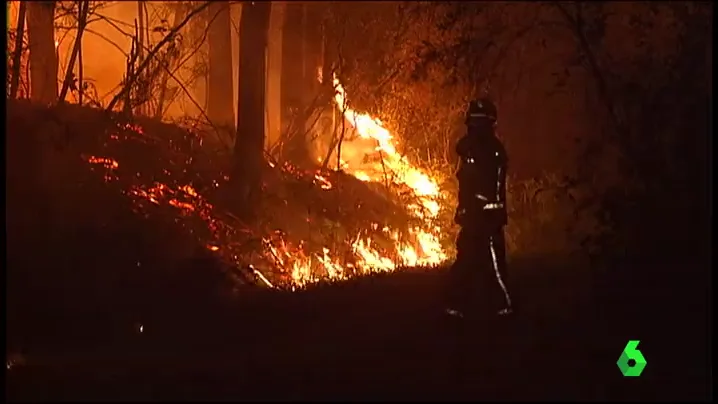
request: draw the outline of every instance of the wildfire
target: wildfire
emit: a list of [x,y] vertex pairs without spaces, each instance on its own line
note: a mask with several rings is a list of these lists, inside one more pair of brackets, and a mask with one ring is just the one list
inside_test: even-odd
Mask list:
[[336,76],[333,83],[336,89],[335,101],[339,108],[343,108],[345,117],[353,126],[361,138],[368,139],[374,139],[377,143],[374,153],[380,154],[380,161],[369,167],[365,166],[355,169],[348,165],[344,169],[364,181],[370,181],[381,182],[385,179],[387,170],[391,171],[393,182],[405,185],[412,189],[420,200],[418,204],[413,204],[408,206],[418,217],[427,219],[434,218],[438,215],[440,206],[438,201],[439,189],[437,182],[424,172],[410,163],[406,157],[398,153],[393,141],[393,137],[380,120],[365,114],[360,114],[350,108],[343,107],[347,105],[345,91]]
[[[227,261],[253,275],[257,281],[269,287],[288,286],[293,290],[322,280],[335,281],[373,272],[391,272],[399,267],[430,266],[441,264],[448,258],[440,243],[441,229],[433,223],[440,210],[440,190],[437,182],[399,153],[395,139],[379,120],[346,107],[347,95],[336,76],[333,81],[336,89],[335,103],[360,139],[346,141],[342,147],[365,156],[360,159],[340,159],[341,169],[361,181],[392,185],[411,190],[416,198],[404,208],[422,224],[395,230],[375,223],[369,224],[375,235],[391,242],[380,247],[371,234],[358,234],[350,241],[352,258],[325,246],[319,251],[308,251],[303,242],[292,243],[282,234],[277,233],[261,235],[260,260],[248,259],[237,248],[244,233],[252,233],[219,212],[190,185],[170,184],[154,181],[151,185],[138,183],[139,174],[129,173],[130,183],[124,185],[125,193],[133,199],[138,213],[145,213],[153,206],[169,205],[180,213],[175,221],[199,218],[209,230],[201,241],[208,250],[223,257]],[[105,168],[105,181],[118,180],[119,163],[111,158],[90,156],[84,158],[95,167]],[[327,192],[335,192],[329,173],[317,171],[312,180],[315,186]],[[118,125],[119,132],[132,132],[133,136],[142,133],[142,128],[135,125]],[[111,140],[119,140],[120,134],[112,134]]]
[[[357,237],[352,244],[353,253],[357,256],[357,263],[344,265],[325,248],[321,254],[307,255],[295,253],[283,246],[270,246],[279,264],[286,266],[285,261],[291,261],[292,278],[295,285],[304,285],[326,278],[331,280],[348,278],[349,274],[358,272],[363,274],[380,271],[392,271],[401,266],[428,266],[440,264],[448,258],[439,241],[441,228],[431,225],[431,219],[435,219],[439,212],[439,185],[428,174],[411,164],[409,160],[398,152],[393,136],[380,120],[367,114],[361,114],[347,107],[347,98],[344,88],[335,75],[333,82],[336,91],[334,101],[346,119],[353,127],[361,139],[375,140],[375,145],[369,150],[364,149],[364,157],[357,165],[340,160],[342,169],[362,181],[384,183],[388,180],[398,185],[402,185],[412,189],[418,201],[407,206],[408,211],[427,224],[421,227],[415,227],[408,230],[409,240],[400,240],[398,231],[384,228],[394,242],[394,253],[383,254],[372,246],[372,239],[368,237]],[[325,177],[317,173],[314,180],[324,189],[331,189],[332,185]],[[342,147],[362,148],[347,141]]]

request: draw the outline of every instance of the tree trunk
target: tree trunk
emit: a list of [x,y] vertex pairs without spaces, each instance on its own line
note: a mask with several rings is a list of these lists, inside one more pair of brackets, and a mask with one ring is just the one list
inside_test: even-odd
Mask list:
[[27,22],[29,47],[30,77],[30,94],[33,101],[49,104],[56,101],[58,94],[58,59],[55,45],[54,30],[54,15],[55,1],[34,1],[27,4]]
[[274,144],[280,139],[281,127],[281,83],[282,61],[282,37],[285,18],[286,2],[280,1],[274,1],[272,5],[269,25],[267,58],[268,62],[267,69],[267,106],[266,111],[267,115],[266,142],[269,147]]
[[322,84],[330,88],[333,88],[333,79],[332,75],[337,52],[335,37],[331,34],[334,28],[331,24],[331,18],[324,18],[322,25],[322,75],[323,79]]
[[[304,86],[302,93],[304,97],[305,114],[303,130],[305,134],[304,143],[304,149],[307,150],[305,158],[312,157],[309,151],[314,149],[312,143],[322,131],[317,124],[320,118],[317,114],[321,113],[328,100],[320,93],[321,87],[318,74],[323,73],[323,59],[322,12],[326,4],[315,2],[306,2],[304,8],[304,76],[302,82]],[[306,162],[314,163],[311,158]]]
[[285,22],[282,41],[283,55],[281,86],[281,103],[284,110],[283,119],[282,126],[286,131],[287,141],[280,152],[282,159],[290,158],[296,160],[298,156],[307,155],[303,137],[306,118],[300,112],[304,108],[303,85],[304,54],[303,49],[303,2],[287,2],[285,13]]
[[283,89],[282,96],[286,96],[284,105],[289,111],[288,139],[283,151],[283,157],[290,159],[300,164],[310,163],[307,133],[311,126],[315,123],[316,119],[310,119],[313,112],[312,108],[320,105],[316,103],[318,92],[318,75],[322,59],[321,16],[319,3],[311,2],[289,2],[287,6],[283,45],[285,62],[282,80]]
[[[190,106],[188,111],[191,115],[198,116],[202,116],[207,110],[207,102],[209,62],[208,61],[209,46],[207,38],[207,26],[209,11],[208,9],[191,21],[188,25],[187,31],[184,35],[184,46],[196,50],[192,56],[191,69],[192,73],[189,73],[188,79],[192,77],[191,86],[192,93],[199,106]],[[195,2],[191,2],[191,7],[195,7]]]
[[242,219],[248,222],[254,219],[261,189],[261,173],[263,166],[263,151],[265,128],[264,116],[267,36],[271,6],[271,2],[248,2],[243,5],[240,27],[240,64],[238,82],[238,112],[237,133],[234,148],[234,164],[233,181],[239,196],[234,207]]
[[[86,24],[89,10],[89,0],[83,0],[79,5],[78,29],[71,55],[63,82],[63,86],[60,92],[59,98],[59,102],[64,102],[67,92],[73,84],[73,77],[74,67],[81,48],[82,38]],[[81,83],[78,84],[81,88]]]
[[[324,15],[322,26],[322,80],[321,85],[322,101],[327,103],[331,106],[323,118],[325,123],[322,127],[323,131],[320,135],[320,141],[329,143],[329,150],[326,157],[322,162],[322,168],[326,169],[334,149],[340,137],[337,137],[338,119],[343,119],[343,114],[339,112],[334,103],[334,99],[335,93],[333,80],[337,61],[337,44],[336,37],[330,33],[336,32],[329,14]],[[338,166],[341,164],[337,161]]]
[[[84,89],[85,91],[84,80],[84,71],[83,52],[82,54],[83,47],[81,37],[80,38],[80,42],[78,46],[78,59],[77,63],[78,71],[78,104],[83,106]],[[83,18],[83,27],[86,27],[87,22],[87,18],[89,10],[89,0],[85,0],[85,12],[79,11],[79,18]]]
[[218,1],[212,3],[209,8],[209,27],[208,31],[209,51],[208,93],[207,114],[211,122],[219,131],[222,137],[231,139],[234,128],[234,122],[232,76],[231,32],[230,9],[229,1]]
[[314,2],[308,2],[304,4],[304,66],[304,81],[305,88],[302,92],[305,98],[305,103],[310,104],[316,97],[320,83],[318,79],[318,75],[323,69],[323,53],[322,16],[323,4]]
[[[137,63],[141,64],[144,58],[145,36],[145,25],[146,25],[144,8],[145,8],[144,0],[137,1],[138,11],[138,32],[137,43],[138,43],[137,50]],[[144,111],[145,109],[146,101],[137,106],[135,111],[135,115],[145,115]],[[149,90],[144,88],[142,90],[143,93]],[[144,93],[142,97],[144,100]]]
[[[21,72],[22,49],[25,27],[26,5],[27,1],[20,1],[18,14],[15,46],[13,54],[10,90],[10,99],[16,99]],[[9,1],[6,6],[9,7]]]

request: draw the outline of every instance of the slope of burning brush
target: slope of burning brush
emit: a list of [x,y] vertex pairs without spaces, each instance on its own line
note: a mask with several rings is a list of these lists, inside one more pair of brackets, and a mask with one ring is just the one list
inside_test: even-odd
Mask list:
[[249,228],[211,201],[218,200],[216,191],[229,179],[221,171],[222,164],[199,162],[207,157],[187,139],[171,141],[177,150],[184,146],[188,151],[163,153],[167,157],[161,160],[156,153],[157,145],[170,140],[149,137],[139,125],[118,122],[110,133],[101,153],[83,156],[88,163],[109,182],[118,183],[125,194],[134,200],[136,212],[143,215],[160,214],[182,225],[215,253],[238,270],[237,275],[245,276],[248,268],[259,282],[272,287],[297,287],[324,279],[339,280],[374,271],[391,271],[399,266],[415,263],[399,255],[403,252],[398,245],[408,251],[415,241],[413,230],[402,232],[395,229],[419,228],[422,222],[405,209],[383,185],[364,181],[340,171],[301,170],[287,163],[280,167],[267,166],[264,175],[264,198],[258,227]]
[[286,163],[281,169],[268,170],[264,212],[267,216],[263,221],[269,234],[265,242],[272,262],[282,274],[289,275],[294,286],[326,279],[330,280],[343,279],[373,271],[386,271],[395,269],[395,261],[387,259],[396,251],[396,245],[404,235],[390,229],[405,228],[413,219],[402,206],[398,205],[384,187],[361,181],[346,173],[337,171],[319,172],[314,170],[301,171]]
[[[201,135],[169,125],[173,130],[159,130],[147,120],[124,121],[116,117],[105,117],[105,133],[84,134],[93,141],[83,142],[80,155],[93,171],[132,200],[137,215],[155,215],[178,224],[236,271],[232,273],[239,281],[248,279],[267,286],[295,288],[323,280],[339,280],[376,271],[392,271],[399,267],[429,266],[441,263],[446,256],[439,242],[440,228],[431,222],[439,210],[439,190],[434,181],[397,153],[392,137],[379,121],[342,107],[348,121],[360,136],[377,142],[366,154],[374,153],[375,157],[355,166],[345,163],[341,171],[301,170],[288,163],[278,166],[268,163],[264,175],[264,196],[259,224],[250,229],[220,206],[218,192],[229,180],[223,172],[229,161],[203,151]],[[345,106],[343,89],[338,85],[337,105]],[[348,141],[345,148],[354,147]]]

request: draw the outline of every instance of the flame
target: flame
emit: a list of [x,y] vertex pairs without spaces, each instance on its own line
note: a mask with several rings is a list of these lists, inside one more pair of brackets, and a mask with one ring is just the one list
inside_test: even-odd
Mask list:
[[[432,219],[436,219],[440,209],[440,189],[436,181],[398,152],[395,138],[379,119],[360,113],[348,107],[346,92],[335,75],[333,83],[336,90],[334,102],[361,139],[357,142],[345,141],[341,147],[345,150],[350,147],[362,149],[361,141],[373,141],[374,145],[363,148],[363,157],[360,161],[353,159],[349,163],[340,158],[340,168],[361,181],[383,183],[389,181],[396,185],[407,187],[416,195],[418,201],[407,206],[408,211],[426,224],[421,227],[415,227],[408,230],[408,239],[400,240],[399,231],[384,228],[394,242],[394,252],[382,252],[373,246],[372,238],[358,236],[352,244],[352,251],[356,256],[356,263],[343,265],[337,257],[333,257],[328,248],[324,248],[321,254],[308,254],[288,247],[284,242],[277,246],[267,243],[280,267],[290,267],[292,281],[298,287],[324,279],[333,280],[346,279],[354,273],[364,274],[381,271],[393,271],[401,266],[433,266],[443,262],[448,258],[439,241],[441,232],[440,227],[430,225]],[[332,184],[318,172],[315,176],[315,183],[327,190],[332,189]],[[322,80],[321,71],[318,78]]]
[[[416,216],[427,223],[436,218],[440,209],[439,197],[440,189],[436,181],[398,152],[393,136],[380,120],[367,114],[361,114],[348,107],[346,92],[335,74],[333,81],[335,91],[335,103],[341,109],[346,120],[354,127],[360,138],[376,140],[375,154],[379,154],[379,161],[370,166],[363,164],[355,170],[350,164],[344,169],[362,181],[384,182],[387,177],[387,172],[391,172],[392,182],[406,186],[412,190],[419,201],[406,207]],[[396,251],[402,264],[408,266],[427,266],[440,264],[448,258],[439,241],[441,229],[437,226],[427,225],[423,228],[417,227],[409,230],[412,239],[408,242],[399,243],[395,231]],[[366,264],[389,270],[394,270],[396,265],[370,248],[369,240],[357,240],[354,245],[357,252],[363,257]]]
[[[432,223],[438,216],[441,204],[441,192],[436,180],[399,153],[396,139],[380,120],[347,107],[347,96],[339,80],[334,76],[335,103],[358,136],[356,140],[346,139],[341,148],[349,153],[339,159],[340,169],[361,181],[378,183],[393,189],[397,187],[410,190],[416,197],[404,208],[422,224],[396,230],[376,223],[370,224],[370,229],[392,243],[380,246],[369,233],[356,234],[348,247],[351,257],[325,246],[319,251],[307,251],[303,243],[293,244],[281,234],[263,234],[259,260],[242,256],[240,236],[257,233],[241,227],[239,223],[219,212],[191,186],[186,184],[154,182],[150,185],[139,183],[140,173],[132,173],[125,177],[125,193],[135,201],[136,212],[146,215],[151,206],[172,206],[179,214],[174,221],[200,219],[209,231],[202,240],[207,249],[246,273],[252,274],[258,283],[271,287],[288,287],[293,290],[321,281],[338,281],[373,272],[389,272],[401,267],[432,266],[443,263],[448,258],[440,243],[441,229]],[[119,162],[107,157],[88,156],[85,160],[95,167],[105,168],[105,181],[118,181]],[[318,170],[313,174],[314,185],[326,192],[335,192],[329,173]],[[139,125],[119,124],[118,131],[135,139],[144,132]],[[273,169],[293,172],[297,169],[286,163],[280,167],[270,164]],[[120,140],[121,134],[110,134],[110,140]]]
[[333,185],[331,183],[326,177],[321,175],[317,173],[314,178],[316,179],[315,184],[320,184],[320,188],[327,190],[332,189]]

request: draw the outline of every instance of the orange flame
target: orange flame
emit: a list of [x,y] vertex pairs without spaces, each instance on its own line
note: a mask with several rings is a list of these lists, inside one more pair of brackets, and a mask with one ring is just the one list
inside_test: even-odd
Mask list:
[[[362,181],[393,185],[410,189],[417,198],[406,206],[407,211],[424,224],[401,230],[384,227],[380,229],[377,223],[371,224],[371,228],[394,242],[389,248],[379,248],[370,236],[362,234],[356,236],[351,244],[352,259],[346,260],[326,246],[319,252],[306,252],[302,245],[293,246],[281,237],[263,238],[263,255],[277,271],[267,273],[271,281],[253,265],[249,265],[250,270],[259,281],[269,287],[288,283],[293,290],[321,280],[336,281],[367,273],[393,271],[399,267],[431,266],[443,263],[448,258],[440,243],[441,229],[431,222],[438,216],[440,208],[440,189],[436,181],[398,152],[395,138],[380,120],[346,107],[347,96],[339,80],[334,77],[335,103],[358,135],[358,140],[345,140],[342,149],[364,157],[360,159],[352,158],[340,159],[341,169]],[[184,217],[197,216],[205,222],[211,234],[205,242],[206,248],[240,267],[244,266],[243,259],[233,248],[233,237],[243,230],[233,229],[231,224],[219,219],[213,207],[192,186],[155,183],[151,186],[130,185],[126,193],[135,199],[137,206],[144,207],[143,200],[158,205],[168,204],[179,210]],[[104,167],[109,174],[120,166],[114,159],[91,156],[86,159],[91,164]],[[314,176],[314,184],[325,190],[333,190],[333,185],[325,175],[318,171]],[[142,134],[142,127],[126,124],[118,128]],[[116,176],[105,175],[105,181],[116,180]],[[119,136],[110,136],[115,141]],[[283,167],[291,171],[291,166]]]
[[[365,158],[348,162],[340,160],[342,169],[362,181],[385,183],[388,177],[395,185],[401,185],[410,188],[417,197],[417,202],[407,205],[408,211],[426,224],[422,226],[408,229],[409,240],[400,240],[398,231],[386,228],[382,229],[394,242],[394,252],[387,255],[372,246],[372,238],[358,236],[352,244],[352,250],[356,257],[356,265],[350,264],[343,266],[339,259],[333,257],[328,248],[324,248],[321,254],[311,255],[292,253],[288,250],[272,246],[274,256],[282,267],[290,266],[292,279],[295,285],[301,286],[324,279],[335,280],[345,279],[357,270],[361,273],[392,271],[401,266],[428,266],[440,264],[446,260],[447,256],[439,241],[441,232],[440,227],[428,224],[438,216],[440,208],[439,198],[440,190],[437,182],[399,153],[393,136],[380,120],[346,107],[347,99],[344,88],[335,76],[333,82],[336,92],[334,101],[346,119],[365,143],[345,141],[341,147],[345,150],[352,148],[361,150]],[[323,189],[331,189],[331,185],[324,176],[318,174],[314,177]],[[375,145],[368,149],[365,144],[367,139],[374,141]],[[365,157],[378,155],[378,159],[370,159]]]

